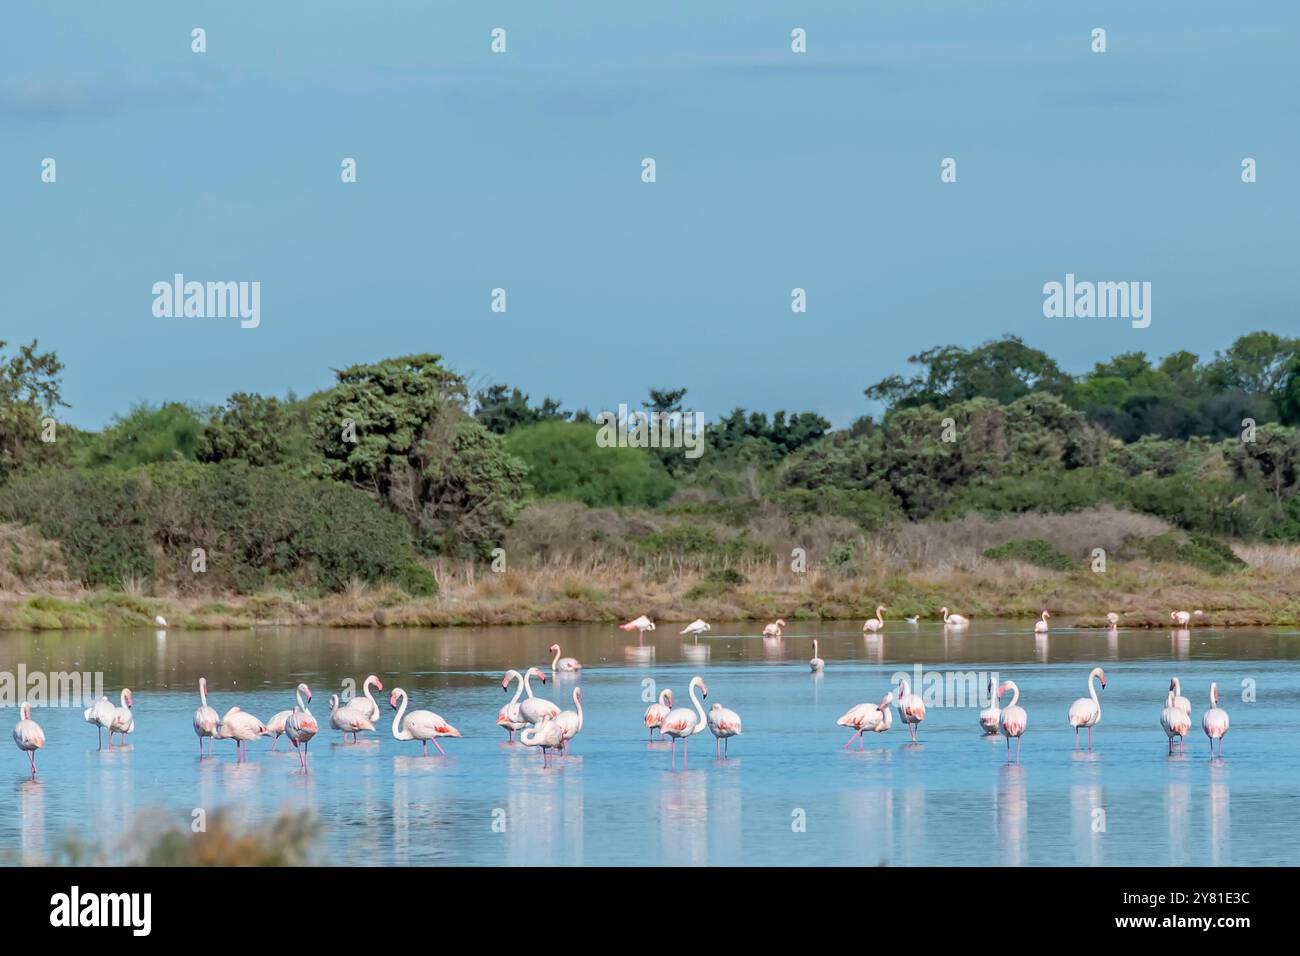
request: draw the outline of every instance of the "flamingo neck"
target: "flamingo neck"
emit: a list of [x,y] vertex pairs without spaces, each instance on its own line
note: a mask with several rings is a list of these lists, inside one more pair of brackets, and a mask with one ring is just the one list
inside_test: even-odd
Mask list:
[[377,706],[371,693],[370,688],[372,683],[373,677],[367,677],[363,684],[363,694],[365,698],[371,706],[369,712],[373,713]]
[[552,663],[552,670],[555,671],[557,667],[561,653],[561,649],[557,643]]
[[296,690],[295,694],[297,706],[297,708],[306,713],[307,708],[302,696],[301,684]]
[[1094,703],[1099,704],[1099,700],[1095,684],[1096,674],[1095,676],[1095,671],[1089,673],[1088,685],[1091,698]]
[[707,717],[701,703],[696,696],[695,692],[696,688],[696,682],[694,679],[689,686],[689,696],[697,711],[699,718],[696,729],[704,726],[707,721]]
[[1176,676],[1173,680],[1173,693],[1176,698],[1181,695],[1181,691],[1180,682]]
[[1019,690],[1017,685],[1013,683],[1009,683],[1012,691],[1012,698],[1009,707],[1013,707],[1017,705],[1019,694]]
[[401,722],[408,704],[406,691],[398,689],[395,693],[400,695],[401,701],[393,720],[392,729],[392,734],[395,739],[402,740],[412,739],[411,734],[401,728]]
[[201,700],[201,705],[206,708],[208,705],[206,693],[206,681],[201,678],[199,685]]
[[900,700],[910,695],[910,686],[907,680],[905,678],[899,682],[899,696]]
[[119,698],[120,704],[123,708],[127,708],[127,689],[124,688],[121,693]]
[[534,695],[532,691],[530,682],[531,672],[531,668],[522,675],[522,688],[526,691],[528,699],[532,699]]
[[513,672],[518,681],[513,698],[511,700],[511,706],[517,704],[523,692],[523,675],[517,672]]
[[882,617],[883,606],[879,606],[876,610],[875,618],[883,624],[883,615]]
[[581,702],[581,696],[579,691],[576,687],[573,694],[574,702],[578,719],[578,729],[581,730],[583,725],[583,710]]
[[666,707],[668,706],[667,699],[671,692],[669,689],[665,689],[660,692],[658,699],[659,704]]
[[814,658],[818,656],[818,641],[814,638]]

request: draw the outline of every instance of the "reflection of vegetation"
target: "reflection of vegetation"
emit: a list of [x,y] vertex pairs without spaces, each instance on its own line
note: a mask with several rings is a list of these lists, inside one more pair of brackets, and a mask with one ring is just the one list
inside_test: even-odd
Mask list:
[[320,829],[318,821],[310,814],[283,812],[270,824],[242,828],[233,823],[225,812],[218,811],[209,816],[205,831],[194,833],[188,824],[159,831],[142,815],[134,830],[119,846],[109,847],[82,842],[78,835],[70,835],[51,863],[58,865],[83,866],[98,865],[193,866],[298,866],[310,863],[313,845]]

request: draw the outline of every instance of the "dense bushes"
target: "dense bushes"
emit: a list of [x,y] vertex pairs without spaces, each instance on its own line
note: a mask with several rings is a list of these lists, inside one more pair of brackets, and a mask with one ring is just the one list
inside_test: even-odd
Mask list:
[[984,557],[994,560],[1007,561],[1021,561],[1047,570],[1068,571],[1074,569],[1074,563],[1070,557],[1043,539],[1016,539],[984,551]]
[[539,495],[571,498],[592,506],[654,506],[665,502],[673,493],[675,484],[655,459],[643,449],[601,447],[596,444],[597,427],[591,424],[550,421],[516,428],[510,431],[505,441],[506,450],[528,466],[528,482]]
[[[267,586],[307,586],[339,591],[353,581],[397,581],[413,593],[430,593],[434,588],[432,576],[418,566],[404,521],[347,486],[301,478],[279,469],[250,467],[241,461],[218,464],[174,463],[123,471],[41,471],[17,479],[0,489],[0,519],[26,522],[60,545],[70,573],[89,585],[120,586],[134,578],[167,583],[183,590],[234,590],[246,592]],[[204,549],[206,571],[194,571],[194,549]]]

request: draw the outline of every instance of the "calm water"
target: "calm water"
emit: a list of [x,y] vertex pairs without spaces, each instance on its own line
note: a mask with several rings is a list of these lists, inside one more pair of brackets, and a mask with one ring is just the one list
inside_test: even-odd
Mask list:
[[[405,631],[274,630],[233,633],[0,634],[0,670],[101,670],[112,700],[124,684],[134,690],[137,729],[124,748],[101,751],[79,708],[36,709],[48,739],[31,782],[26,759],[5,736],[0,778],[0,860],[36,863],[71,833],[109,845],[122,841],[141,815],[188,826],[192,809],[228,808],[243,822],[270,820],[282,806],[313,808],[324,822],[320,861],[377,864],[1151,864],[1296,864],[1300,857],[1293,807],[1300,780],[1294,730],[1300,715],[1300,632],[1292,630],[1057,631],[1036,640],[1028,622],[984,623],[959,636],[891,621],[883,637],[865,639],[855,623],[792,626],[779,643],[758,638],[756,626],[721,626],[696,644],[668,625],[638,641],[611,626]],[[895,671],[994,670],[1019,684],[1029,720],[1020,766],[1007,766],[1003,742],[978,733],[977,707],[931,707],[915,747],[901,725],[867,740],[865,751],[840,749],[850,734],[834,722],[850,705],[882,698]],[[507,697],[498,684],[507,667],[548,666],[552,641],[580,660],[586,723],[569,756],[545,770],[538,750],[508,745],[493,720]],[[234,703],[264,719],[290,706],[297,681],[308,682],[322,732],[312,744],[311,772],[303,775],[292,752],[270,753],[268,739],[250,743],[251,762],[236,766],[233,741],[218,741],[215,756],[200,758],[191,723],[200,675],[208,677],[211,703],[221,713]],[[411,693],[412,707],[437,710],[466,736],[443,742],[449,756],[422,758],[419,743],[393,740],[385,691],[383,733],[349,746],[328,729],[328,695],[371,672]],[[692,739],[689,769],[670,772],[668,745],[645,740],[643,686],[672,687],[681,704],[691,675],[702,674],[715,701],[740,712],[746,730],[720,762],[708,731]],[[1064,715],[1096,663],[1108,677],[1093,754],[1076,753]],[[1194,707],[1187,755],[1170,758],[1158,720],[1169,680],[1176,673]],[[1213,679],[1233,720],[1222,762],[1209,759],[1200,723]],[[568,707],[575,680],[536,688]],[[807,670],[814,635],[828,667],[820,678]],[[1242,702],[1243,681],[1253,682],[1257,701]]]

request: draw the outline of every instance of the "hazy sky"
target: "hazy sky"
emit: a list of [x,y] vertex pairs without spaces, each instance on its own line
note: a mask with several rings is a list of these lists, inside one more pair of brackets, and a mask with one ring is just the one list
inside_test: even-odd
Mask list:
[[[1122,350],[1210,352],[1255,327],[1300,335],[1296,285],[1300,199],[1300,4],[859,0],[816,3],[405,2],[55,3],[6,0],[0,11],[0,340],[39,339],[63,358],[70,421],[93,428],[139,401],[217,402],[236,390],[306,393],[331,383],[331,368],[407,352],[436,351],[476,381],[503,381],[595,411],[641,400],[649,386],[688,386],[688,406],[713,417],[735,406],[818,410],[840,425],[870,410],[861,390],[927,346],[1017,334],[1078,370]],[[1152,325],[1139,331],[1120,319],[1044,319],[1041,286],[1070,272],[1082,279],[1151,281]],[[179,271],[189,279],[262,282],[261,327],[245,330],[232,320],[154,318],[151,287]],[[509,53],[491,55],[489,32],[506,28]],[[807,29],[809,53],[790,53],[792,28]],[[342,158],[356,157],[359,182],[340,183]],[[508,313],[489,311],[491,288],[507,289]],[[1258,160],[1258,183],[1240,182],[1242,157]],[[791,313],[790,290],[807,288],[808,313]],[[939,182],[942,158],[957,159],[957,183]],[[641,183],[641,158],[657,160],[658,183]],[[192,54],[190,30],[206,28],[208,53]],[[40,182],[42,158],[56,158],[58,183]],[[1092,28],[1106,28],[1108,52],[1090,52]]]

